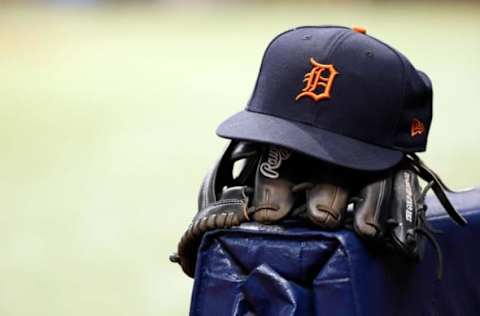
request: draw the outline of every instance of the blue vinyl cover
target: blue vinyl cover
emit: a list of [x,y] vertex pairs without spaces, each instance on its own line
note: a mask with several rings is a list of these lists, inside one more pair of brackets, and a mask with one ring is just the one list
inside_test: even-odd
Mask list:
[[435,235],[441,247],[444,258],[444,275],[441,281],[436,279],[437,260],[433,247],[428,243],[425,257],[419,263],[406,260],[395,255],[371,249],[352,232],[347,230],[329,232],[293,226],[285,227],[248,224],[236,229],[212,231],[205,236],[199,249],[195,281],[192,296],[190,315],[259,315],[263,316],[276,315],[338,315],[359,316],[392,315],[412,316],[419,315],[480,315],[480,188],[450,195],[452,201],[470,223],[464,229],[452,222],[444,212],[438,201],[432,196],[428,196],[429,220],[433,227],[443,232]]

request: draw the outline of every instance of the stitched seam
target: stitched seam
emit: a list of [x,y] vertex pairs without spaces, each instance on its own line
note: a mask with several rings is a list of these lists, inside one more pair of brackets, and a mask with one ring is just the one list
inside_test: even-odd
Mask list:
[[327,61],[333,54],[338,47],[348,38],[354,34],[353,32],[352,32],[345,31],[338,35],[338,36],[335,40],[335,41],[331,46],[326,56]]
[[238,200],[232,199],[228,199],[224,200],[221,200],[216,202],[210,205],[213,206],[219,206],[231,204],[235,204],[242,205],[243,203],[243,202]]
[[[398,51],[391,46],[380,40],[376,38],[372,37],[374,39],[388,48],[396,55],[400,62],[402,66],[402,87],[401,100],[402,100],[401,104],[402,108],[399,116],[398,117],[397,121],[393,130],[394,131],[392,135],[395,139],[398,133],[398,127],[400,123],[405,106],[405,102],[406,80],[406,69],[405,65],[404,60]],[[395,146],[396,144],[396,140],[395,142],[391,144],[391,146]]]
[[[207,262],[209,261],[209,256],[198,256],[203,245],[205,241],[205,236],[203,236],[200,243],[199,247],[197,249],[197,256],[195,268],[195,272],[196,276],[195,281],[199,280],[200,285],[196,284],[194,287],[194,293],[192,293],[192,303],[195,299],[196,304],[193,309],[191,305],[189,314],[192,315],[197,312],[202,310],[202,306],[204,306],[201,301],[202,301],[203,297],[199,298],[198,297],[201,290],[207,288],[208,284],[209,284],[210,278],[203,278],[202,276],[206,270],[202,271],[201,275],[198,273],[200,269],[201,263],[199,263],[202,259]],[[204,266],[208,266],[205,263],[204,261]]]
[[338,192],[338,187],[336,187],[335,190],[333,198],[331,203],[330,208],[331,209],[333,210],[333,205],[334,207],[337,198]]
[[376,223],[378,223],[380,214],[381,204],[384,200],[385,188],[386,182],[384,179],[381,183],[378,198],[376,202],[376,210],[374,218]]
[[[402,97],[402,113],[405,106],[405,101],[406,81],[405,74],[406,72],[404,60],[399,52],[394,48],[388,44],[379,39],[369,35],[366,35],[375,40],[379,43],[390,49],[398,58],[399,59],[402,66],[402,77],[403,83],[401,99]],[[394,134],[393,136],[397,136],[397,130],[401,120],[401,115],[399,115],[399,117],[395,125]],[[393,149],[394,148],[397,149],[396,143],[395,143],[391,145]],[[406,149],[401,148],[404,150]]]
[[359,311],[358,298],[356,297],[356,293],[354,290],[354,282],[355,282],[352,269],[352,264],[350,256],[345,247],[341,244],[342,247],[346,257],[348,264],[349,273],[349,277],[351,281],[350,283],[350,287],[354,304],[354,315],[362,315]]
[[[326,55],[325,60],[329,61],[331,57],[337,49],[343,42],[354,34],[353,32],[349,32],[350,29],[348,29],[338,35],[334,42],[331,46],[327,54]],[[314,122],[317,122],[321,112],[322,111],[318,110],[315,116]]]
[[402,66],[402,78],[403,84],[402,82],[403,88],[402,86],[401,101],[401,110],[394,128],[393,131],[393,135],[394,141],[392,145],[396,145],[396,139],[399,131],[398,130],[404,112],[406,100],[405,101],[406,83],[406,69],[405,64],[403,60],[398,53],[394,50],[393,51],[399,59]]

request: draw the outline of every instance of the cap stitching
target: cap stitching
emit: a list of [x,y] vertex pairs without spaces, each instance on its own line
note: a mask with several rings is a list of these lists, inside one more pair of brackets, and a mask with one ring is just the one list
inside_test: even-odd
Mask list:
[[347,32],[342,32],[342,33],[338,35],[334,42],[331,46],[325,58],[326,59],[328,60],[338,47],[348,38],[355,33],[351,32],[345,31]]
[[[389,49],[396,55],[400,62],[402,66],[402,82],[401,103],[401,110],[400,115],[398,115],[397,121],[395,124],[395,128],[393,129],[393,133],[392,138],[394,138],[393,142],[392,143],[392,149],[397,143],[397,139],[398,129],[402,116],[405,106],[405,102],[406,80],[406,75],[405,64],[401,54],[394,48],[381,40],[378,39],[372,36],[370,36],[371,38],[375,40]],[[404,152],[408,149],[404,148],[403,150]]]
[[392,49],[392,50],[399,59],[402,66],[402,79],[403,83],[401,99],[401,108],[400,115],[398,115],[398,117],[397,121],[393,130],[393,136],[392,134],[393,141],[392,145],[396,145],[397,143],[397,136],[400,123],[403,116],[404,111],[405,107],[405,101],[406,81],[406,76],[405,65],[403,60],[396,50]]
[[[338,47],[348,38],[353,34],[355,33],[351,32],[345,31],[341,33],[335,38],[335,39],[325,57],[325,60],[329,62],[330,58]],[[320,109],[319,107],[315,116],[314,122],[317,122],[320,115]],[[347,28],[346,30],[351,30]]]

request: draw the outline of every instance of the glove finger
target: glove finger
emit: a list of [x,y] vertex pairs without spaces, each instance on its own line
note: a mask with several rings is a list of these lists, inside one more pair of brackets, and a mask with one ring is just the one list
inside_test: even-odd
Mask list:
[[329,229],[334,229],[340,227],[343,223],[349,198],[349,190],[344,186],[322,180],[326,182],[323,182],[314,184],[311,189],[307,190],[306,204],[307,208],[307,215],[313,223],[322,228]]
[[392,190],[392,181],[390,177],[385,178],[368,184],[361,189],[354,208],[354,229],[359,236],[370,239],[374,239],[379,238],[385,234],[389,209],[388,204],[390,201]]
[[422,212],[424,212],[421,191],[417,176],[413,171],[404,169],[397,172],[394,177],[393,188],[394,192],[390,210],[390,219],[395,225],[392,230],[391,234],[392,240],[397,248],[407,255],[417,256],[421,247],[421,241],[424,240],[423,236],[418,234],[416,230],[417,227],[422,227],[424,223],[421,220]]
[[276,146],[269,146],[262,155],[258,164],[255,181],[254,193],[252,203],[255,208],[253,216],[254,220],[265,223],[269,223],[277,221],[285,217],[290,211],[294,203],[294,197],[292,191],[295,167],[294,156],[292,152],[286,149]]

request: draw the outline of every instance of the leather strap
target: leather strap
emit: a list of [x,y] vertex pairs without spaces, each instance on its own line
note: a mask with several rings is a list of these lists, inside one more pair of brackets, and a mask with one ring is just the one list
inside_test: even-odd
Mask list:
[[432,182],[432,189],[442,205],[445,209],[449,215],[455,222],[461,226],[465,226],[467,224],[467,220],[459,213],[450,201],[446,195],[445,191],[453,193],[454,191],[447,187],[435,172],[428,168],[418,156],[414,154],[409,154],[406,156],[410,164],[411,168],[424,180],[428,182]]

